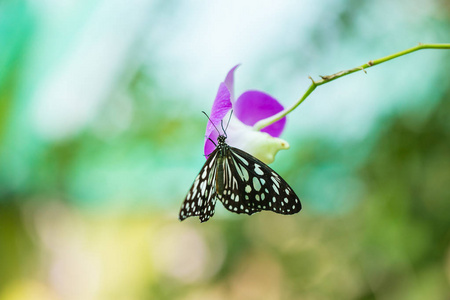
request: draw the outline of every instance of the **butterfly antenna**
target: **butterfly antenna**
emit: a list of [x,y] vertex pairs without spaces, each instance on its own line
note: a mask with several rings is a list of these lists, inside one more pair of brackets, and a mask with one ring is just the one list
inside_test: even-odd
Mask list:
[[204,113],[205,115],[217,131],[219,134],[220,136],[220,132],[215,125],[211,120],[207,114],[205,113],[207,112],[202,111],[203,115]]
[[232,109],[227,123],[227,125],[225,129],[223,126],[223,120],[221,120],[221,126],[225,136],[227,139],[227,136],[226,131],[230,122],[233,111]]
[[208,137],[208,140],[212,142],[214,145],[215,146],[217,147],[217,145],[212,139]]
[[233,110],[231,110],[230,115],[228,120],[227,125],[225,129],[225,131],[226,131],[228,127],[231,120],[232,114],[233,114]]

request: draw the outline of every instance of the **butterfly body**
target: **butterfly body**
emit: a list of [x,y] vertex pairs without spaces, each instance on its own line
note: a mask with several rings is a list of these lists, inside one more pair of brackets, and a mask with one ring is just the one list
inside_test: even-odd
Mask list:
[[222,137],[224,136],[219,136],[218,141],[217,151],[218,151],[217,163],[216,182],[216,191],[218,195],[222,195],[224,190],[224,162],[226,157],[227,157],[229,150],[230,147],[226,144],[224,139]]
[[195,180],[182,205],[179,216],[180,221],[192,216],[198,216],[201,222],[205,222],[214,215],[216,201],[220,200],[226,209],[235,213],[244,213],[249,215],[264,210],[270,210],[282,214],[294,214],[301,210],[300,200],[290,186],[278,174],[265,164],[256,158],[242,150],[230,146],[225,142],[226,136],[220,134],[217,139],[218,143],[215,149],[210,155]]

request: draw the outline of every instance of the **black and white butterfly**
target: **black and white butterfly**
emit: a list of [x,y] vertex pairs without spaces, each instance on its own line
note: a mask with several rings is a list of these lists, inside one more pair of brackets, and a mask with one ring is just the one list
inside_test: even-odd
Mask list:
[[242,150],[229,146],[225,141],[227,135],[220,135],[217,139],[218,143],[215,149],[209,156],[189,191],[182,205],[179,215],[181,221],[192,216],[198,216],[201,222],[205,222],[214,215],[216,201],[220,200],[227,210],[239,214],[244,213],[249,215],[264,210],[268,210],[287,215],[294,214],[300,211],[302,207],[299,199],[293,190],[284,179],[263,162]]

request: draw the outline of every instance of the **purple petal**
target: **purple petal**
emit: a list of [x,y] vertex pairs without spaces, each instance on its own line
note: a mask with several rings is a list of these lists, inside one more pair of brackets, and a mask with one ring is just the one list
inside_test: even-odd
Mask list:
[[[283,106],[274,98],[264,92],[256,91],[248,91],[240,95],[233,106],[233,112],[238,119],[246,125],[253,126],[258,121],[271,116],[283,110]],[[274,137],[279,137],[283,131],[286,121],[285,117],[280,120],[260,130],[269,134]]]
[[225,84],[228,88],[230,92],[231,98],[231,102],[233,102],[235,101],[234,94],[234,72],[236,68],[240,66],[240,64],[239,64],[235,66],[228,72],[224,82]]
[[[211,141],[207,138],[205,142],[204,149],[204,153],[206,157],[214,151],[216,147]],[[217,145],[217,138],[219,134],[215,129],[214,131],[212,131],[208,137],[214,141]]]
[[214,125],[218,128],[220,128],[221,121],[228,112],[232,107],[231,99],[231,95],[229,90],[225,83],[222,82],[219,87],[219,89],[215,99],[207,125],[205,135],[206,138],[205,143],[205,155],[208,155],[211,151],[207,152],[207,148],[214,147],[213,143],[207,138],[210,138],[216,141],[217,135],[214,138],[210,135],[214,132],[218,133],[217,132]]

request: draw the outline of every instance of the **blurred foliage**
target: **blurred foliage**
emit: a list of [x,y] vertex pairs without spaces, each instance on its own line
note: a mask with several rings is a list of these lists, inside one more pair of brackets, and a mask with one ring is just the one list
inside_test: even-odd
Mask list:
[[[380,120],[383,129],[374,129],[372,147],[361,163],[354,164],[351,153],[358,153],[360,145],[334,147],[319,141],[304,141],[304,149],[296,156],[298,160],[287,173],[288,180],[296,182],[295,177],[300,173],[301,181],[330,161],[352,166],[351,171],[363,187],[357,191],[358,199],[354,208],[335,215],[310,213],[311,199],[305,199],[304,211],[300,215],[287,217],[262,212],[249,218],[234,215],[226,219],[216,216],[213,221],[201,224],[196,220],[189,220],[180,224],[174,220],[176,207],[171,208],[167,216],[160,211],[150,212],[107,213],[102,216],[81,211],[67,204],[9,197],[2,202],[0,224],[0,254],[2,269],[0,283],[7,296],[12,284],[19,280],[35,280],[30,289],[44,290],[44,299],[70,290],[75,294],[62,296],[68,299],[79,297],[84,293],[74,292],[89,282],[82,281],[70,288],[58,285],[57,273],[70,271],[68,278],[74,280],[86,272],[91,272],[89,285],[93,290],[97,283],[103,286],[99,299],[118,299],[126,295],[139,299],[296,299],[300,298],[313,299],[444,299],[449,297],[449,280],[450,208],[448,184],[450,180],[450,164],[448,152],[450,148],[449,128],[446,115],[450,109],[448,92],[418,126],[417,119],[422,118],[420,109],[387,116]],[[67,255],[68,262],[60,261],[60,270],[50,270],[50,282],[56,291],[49,290],[46,281],[36,284],[50,264],[46,259],[57,260],[59,255]],[[78,148],[72,145],[55,149],[55,154],[69,148],[76,153]],[[48,257],[36,266],[37,256]],[[353,191],[344,187],[345,193],[351,198]],[[70,264],[78,265],[74,272]],[[331,183],[324,181],[324,189]],[[98,276],[103,278],[100,284]]]
[[[65,31],[43,21],[47,11],[34,2],[7,1],[0,4],[0,221],[0,300],[31,299],[411,299],[450,299],[450,122],[450,85],[447,81],[449,65],[448,54],[435,53],[436,61],[423,63],[432,70],[423,75],[427,81],[420,95],[410,91],[411,81],[396,81],[391,78],[418,74],[395,72],[380,87],[383,97],[396,104],[379,118],[367,135],[359,139],[336,139],[322,135],[292,137],[291,148],[272,165],[297,191],[305,207],[299,215],[284,216],[263,212],[250,217],[230,214],[217,204],[218,211],[211,221],[201,224],[193,218],[181,223],[176,219],[181,200],[204,159],[201,153],[205,120],[190,94],[174,100],[172,91],[162,90],[160,78],[163,71],[151,53],[143,52],[139,33],[133,49],[120,60],[120,66],[93,115],[76,130],[60,138],[41,133],[33,114],[38,101],[34,97],[45,82],[40,80],[71,59],[52,62],[53,51],[46,59],[33,63],[33,50],[42,44],[42,22],[60,35]],[[255,70],[255,78],[272,87],[280,83],[262,75],[267,73],[267,61],[286,63],[285,77],[294,77],[312,60],[327,64],[338,58],[353,60],[346,52],[388,51],[386,47],[376,48],[378,44],[398,43],[398,38],[384,39],[387,31],[370,31],[373,21],[385,16],[386,10],[368,2],[330,1],[328,8],[315,12],[317,20],[309,30],[291,24],[287,30],[307,40],[297,39],[266,53]],[[425,16],[427,26],[411,17],[417,8],[408,5],[397,12],[406,25],[398,29],[398,36],[407,36],[407,28],[433,32],[439,41],[448,36],[448,4],[432,2],[438,9]],[[160,0],[153,14],[167,20],[177,7]],[[403,84],[402,100],[390,93],[398,82]],[[71,30],[81,36],[83,26],[75,22],[69,26]],[[78,42],[67,37],[64,46],[71,50]],[[57,40],[58,56],[64,57],[63,48]],[[149,49],[155,51],[161,41],[154,40]],[[77,6],[72,8],[79,19],[83,10]],[[94,2],[87,15],[103,2]],[[72,11],[63,5],[54,11]],[[47,9],[50,14],[54,3],[49,2]],[[65,19],[69,14],[56,17]]]

